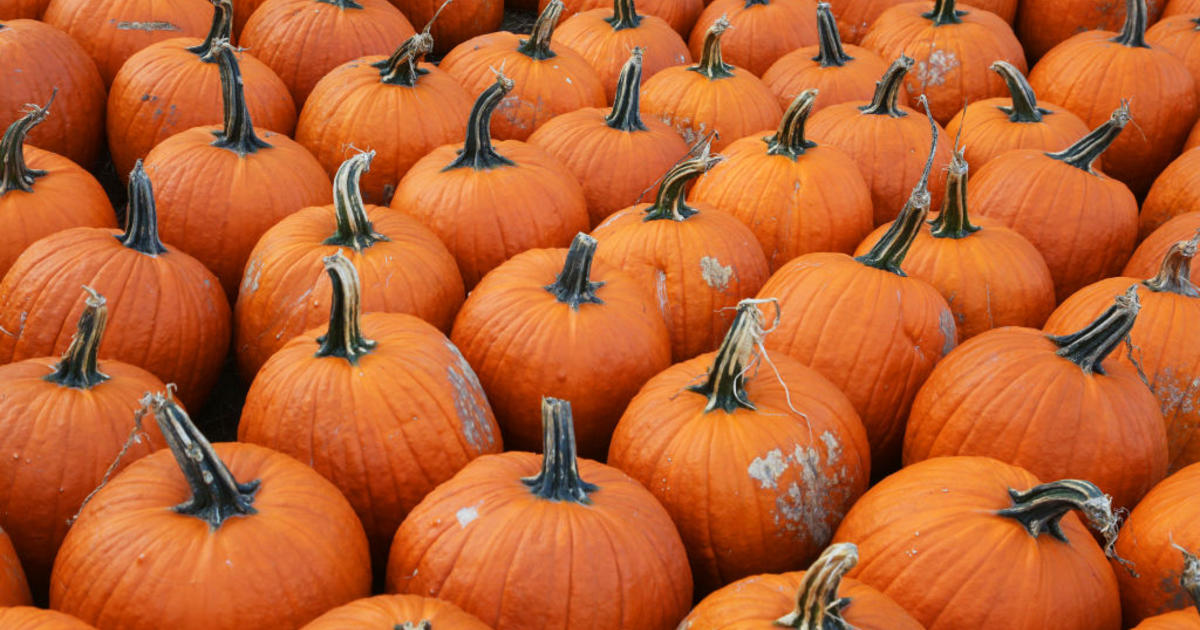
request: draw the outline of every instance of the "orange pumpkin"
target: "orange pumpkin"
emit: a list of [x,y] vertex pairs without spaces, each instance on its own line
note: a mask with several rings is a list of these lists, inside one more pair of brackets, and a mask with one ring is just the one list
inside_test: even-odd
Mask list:
[[18,556],[7,533],[0,529],[0,606],[27,606],[32,604],[32,600],[30,590]]
[[1153,46],[1158,46],[1170,52],[1183,61],[1197,84],[1197,90],[1200,91],[1200,22],[1200,17],[1194,15],[1180,15],[1164,19],[1146,30],[1146,42]]
[[809,252],[828,251],[849,253],[871,229],[874,215],[869,188],[853,159],[835,146],[812,142],[805,136],[805,125],[817,99],[817,90],[807,90],[797,97],[785,113],[776,133],[768,137],[748,136],[729,145],[724,153],[727,158],[698,179],[689,196],[692,201],[706,203],[738,218],[754,232],[774,272],[792,258]]
[[8,630],[95,630],[93,626],[87,624],[71,616],[60,612],[26,606],[0,607],[0,625]]
[[[1172,218],[1157,229],[1140,244],[1130,259],[1121,275],[1131,277],[1147,278],[1156,275],[1167,253],[1177,242],[1191,239],[1200,228],[1200,211],[1183,214]],[[1200,277],[1200,259],[1192,258],[1191,272]]]
[[1157,178],[1143,202],[1139,219],[1139,241],[1144,240],[1162,225],[1180,215],[1200,211],[1200,192],[1195,191],[1200,182],[1200,152],[1189,149],[1176,158]]
[[1184,566],[1179,579],[1180,588],[1185,592],[1190,600],[1190,607],[1146,618],[1131,630],[1195,630],[1200,629],[1200,558],[1183,548],[1179,547],[1184,557]]
[[[706,0],[640,0],[639,4],[647,15],[658,17],[670,25],[672,29],[685,36],[691,32],[706,3]],[[564,0],[565,7],[564,18],[568,18],[576,14],[597,9],[605,8],[611,4],[611,0]],[[538,10],[544,10],[551,0],[539,0],[538,5]]]
[[[1168,17],[1185,14],[1200,14],[1200,1],[1196,0],[1167,0],[1165,8],[1161,11],[1163,20]],[[1151,8],[1157,8],[1158,2]]]
[[815,17],[816,2],[812,0],[715,0],[703,10],[691,31],[689,46],[693,58],[699,58],[703,53],[707,31],[719,19],[724,17],[730,21],[730,32],[721,38],[722,52],[731,64],[745,69],[759,77],[781,57],[799,48],[817,44],[817,23]]
[[424,29],[432,35],[435,46],[434,51],[441,56],[460,43],[478,35],[500,30],[503,20],[504,0],[472,0],[468,2],[448,2],[444,0],[390,0],[413,24],[424,25]]
[[9,0],[0,11],[0,18],[7,19],[39,19],[44,11],[50,0]]
[[452,603],[439,599],[414,595],[379,595],[358,600],[331,610],[304,626],[301,630],[345,630],[349,628],[396,628],[416,630],[492,630],[489,626]]
[[[1117,31],[1127,17],[1127,6],[1125,2],[1109,0],[1020,0],[1016,29],[1019,38],[1024,45],[1029,59],[1034,60],[1040,58],[1060,43],[1082,32],[1093,30]],[[1156,21],[1165,4],[1185,4],[1193,0],[1148,0],[1147,5],[1147,25]]]
[[[914,1],[912,0],[830,0],[837,13],[839,28],[846,34],[846,41],[857,44],[861,41],[875,21],[883,12],[897,5]],[[1014,21],[1018,7],[1018,0],[974,0],[970,6],[994,13],[1011,25]]]

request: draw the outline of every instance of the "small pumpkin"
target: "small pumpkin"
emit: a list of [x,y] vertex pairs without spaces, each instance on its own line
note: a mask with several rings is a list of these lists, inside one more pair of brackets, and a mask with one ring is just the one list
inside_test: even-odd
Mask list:
[[[1128,277],[1143,278],[1152,277],[1157,274],[1167,253],[1177,242],[1191,239],[1200,228],[1200,211],[1180,215],[1170,219],[1148,236],[1137,248],[1121,274]],[[1191,272],[1200,278],[1200,258],[1192,258]]]
[[[675,31],[684,36],[691,32],[707,1],[703,0],[639,0],[643,11],[648,15],[659,17],[670,25]],[[610,0],[564,0],[564,19],[582,12],[604,8],[610,4]],[[539,0],[538,5],[538,10],[544,10],[551,0]]]
[[500,30],[504,14],[504,0],[473,0],[469,2],[458,2],[443,0],[389,0],[414,24],[425,25],[424,29],[432,35],[435,46],[435,54],[442,55],[464,41],[479,35]]
[[27,606],[13,606],[0,608],[0,625],[8,630],[95,630],[94,627],[66,614],[60,612]]
[[[1019,38],[1024,45],[1029,59],[1035,60],[1042,57],[1059,44],[1082,32],[1093,30],[1117,31],[1128,16],[1126,3],[1112,0],[1019,0],[1019,6],[1016,30]],[[1165,5],[1187,4],[1193,0],[1148,0],[1146,17],[1147,24],[1154,24]]]
[[[830,0],[837,12],[839,28],[846,34],[846,41],[855,44],[859,44],[877,18],[888,9],[914,0]],[[980,9],[994,13],[1011,25],[1016,17],[1019,0],[975,0],[969,4],[973,8]]]
[[352,602],[331,610],[304,626],[300,630],[345,630],[349,628],[396,628],[412,630],[492,630],[489,626],[457,606],[445,600],[415,595],[378,595]]
[[1188,149],[1169,164],[1154,182],[1142,205],[1139,217],[1139,241],[1143,241],[1164,224],[1180,215],[1200,211],[1200,192],[1195,191],[1200,182],[1200,151]]
[[1178,547],[1184,558],[1183,569],[1180,575],[1179,582],[1180,587],[1190,600],[1191,607],[1164,613],[1147,618],[1131,630],[1195,630],[1200,628],[1200,558],[1183,548]]
[[7,533],[0,529],[0,606],[32,606],[32,598],[28,584],[18,556]]
[[699,58],[703,53],[707,31],[719,19],[724,17],[730,21],[730,32],[722,38],[722,52],[731,64],[745,69],[760,77],[781,57],[799,48],[817,44],[816,2],[812,0],[715,0],[704,9],[690,33],[689,46],[693,58]]

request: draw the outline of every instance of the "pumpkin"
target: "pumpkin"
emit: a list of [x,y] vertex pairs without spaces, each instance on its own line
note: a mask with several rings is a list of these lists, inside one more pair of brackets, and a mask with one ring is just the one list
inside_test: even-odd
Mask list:
[[434,40],[436,53],[442,55],[457,45],[475,36],[499,30],[503,20],[504,0],[472,0],[468,2],[458,2],[443,0],[390,0],[412,23],[425,25],[425,30],[431,33]]
[[34,591],[45,595],[53,560],[71,521],[87,497],[109,474],[164,445],[157,431],[130,439],[134,413],[140,408],[139,400],[146,390],[162,390],[163,382],[145,370],[119,361],[96,361],[107,320],[106,298],[90,291],[69,347],[60,359],[43,357],[0,366],[0,446],[16,457],[4,458],[0,467],[0,526],[10,535]]
[[1169,473],[1200,460],[1200,366],[1200,339],[1186,332],[1200,322],[1200,290],[1190,281],[1190,267],[1195,256],[1198,236],[1190,240],[1178,242],[1167,252],[1156,275],[1149,279],[1125,277],[1108,278],[1083,288],[1059,305],[1046,324],[1046,330],[1053,334],[1065,334],[1085,324],[1103,311],[1113,298],[1132,284],[1140,283],[1141,310],[1129,334],[1131,352],[1117,352],[1113,358],[1116,362],[1132,368],[1144,378],[1157,399],[1165,422],[1169,452]]
[[[109,148],[117,173],[128,174],[137,159],[143,159],[154,147],[176,134],[198,126],[219,123],[222,116],[222,92],[218,62],[218,41],[231,39],[231,0],[212,0],[215,8],[211,29],[205,38],[175,38],[154,44],[133,55],[116,74],[108,98],[106,125]],[[273,70],[248,53],[242,52],[237,56],[247,107],[260,126],[285,135],[292,135],[296,122],[296,108],[286,86]]]
[[343,248],[358,271],[365,294],[363,310],[412,314],[448,333],[465,293],[454,259],[434,234],[408,215],[363,203],[359,185],[360,176],[369,167],[373,153],[359,153],[345,161],[334,178],[332,205],[305,208],[280,221],[260,238],[248,258],[234,313],[235,347],[240,374],[245,381],[250,383],[261,366],[293,337],[328,322],[332,285],[325,281],[323,258]]
[[[886,72],[888,64],[873,51],[842,42],[829,2],[820,2],[817,6],[817,45],[800,48],[784,54],[762,74],[763,81],[776,96],[781,107],[786,109],[795,98],[806,89],[817,89],[822,95],[821,102],[814,106],[814,113],[824,107],[850,101],[869,101],[874,93],[877,79]],[[902,85],[898,97],[907,102],[907,93]]]
[[[1028,58],[1034,60],[1042,57],[1060,43],[1082,32],[1093,30],[1117,31],[1127,17],[1127,6],[1125,2],[1109,0],[1020,0],[1016,29],[1019,38],[1024,45]],[[1182,0],[1148,0],[1146,17],[1147,25],[1157,20],[1165,4],[1180,4]],[[1183,0],[1184,4],[1192,0]]]
[[[838,17],[838,26],[845,33],[847,42],[858,45],[878,17],[887,10],[897,5],[913,1],[914,0],[831,0]],[[991,12],[1002,18],[1009,24],[1013,24],[1018,8],[1018,0],[975,0],[969,4],[975,8]]]
[[28,584],[18,556],[7,533],[0,529],[0,606],[31,606],[32,600]]
[[456,80],[429,63],[419,63],[420,57],[432,50],[432,39],[424,32],[406,39],[389,57],[369,56],[338,66],[317,83],[301,111],[295,139],[310,151],[332,177],[354,147],[377,151],[370,172],[364,173],[360,186],[366,202],[388,204],[399,181],[414,163],[435,148],[463,137],[472,99]]
[[77,226],[116,227],[115,216],[104,190],[96,179],[82,168],[63,156],[25,144],[30,131],[48,118],[53,95],[45,107],[30,106],[22,116],[9,125],[0,141],[0,223],[4,228],[0,233],[0,278],[4,275],[17,257],[33,242],[61,230]]
[[588,213],[582,189],[568,169],[552,156],[529,143],[506,139],[493,145],[490,128],[493,111],[514,87],[514,82],[498,71],[492,85],[482,92],[471,109],[463,145],[444,144],[416,162],[400,182],[390,205],[422,222],[444,242],[456,260],[468,291],[489,271],[516,254],[531,248],[565,246],[577,232],[588,229]]
[[[1030,83],[1041,96],[1072,111],[1091,126],[1103,123],[1109,112],[1121,102],[1128,101],[1140,133],[1126,134],[1116,141],[1113,151],[1105,157],[1105,171],[1128,185],[1135,195],[1143,196],[1159,173],[1180,153],[1187,133],[1196,121],[1198,112],[1195,82],[1184,63],[1166,49],[1148,44],[1144,38],[1148,20],[1146,0],[1125,0],[1127,16],[1122,32],[1095,31],[1079,34],[1058,46],[1039,61],[1030,74]],[[1056,5],[1056,13],[1063,10]]]
[[707,203],[738,218],[754,232],[774,272],[789,260],[806,253],[821,251],[850,252],[872,228],[874,215],[869,188],[853,159],[835,146],[812,142],[805,136],[805,126],[817,98],[817,90],[805,90],[787,109],[777,131],[769,137],[748,136],[729,145],[723,154],[727,157],[698,179],[689,196],[692,201]]
[[797,49],[818,43],[815,13],[817,6],[815,0],[715,0],[704,9],[690,33],[689,46],[693,58],[699,58],[703,53],[707,31],[722,16],[730,21],[730,32],[723,36],[721,44],[723,54],[731,64],[745,69],[757,76],[761,76],[781,57]]
[[[1118,630],[1122,627],[1116,578],[1105,557],[1116,534],[1118,522],[1108,498],[1090,481],[1064,480],[1043,484],[1026,470],[985,457],[940,457],[908,466],[872,487],[846,515],[833,539],[858,545],[861,561],[848,575],[884,593],[930,630],[992,627],[996,620],[1011,630],[1032,630],[1050,627],[1074,630]],[[1074,512],[1081,511],[1089,524],[1105,537],[1106,547],[1103,551]]]
[[616,630],[671,630],[686,613],[692,600],[692,581],[685,551],[669,515],[646,489],[618,469],[576,456],[570,402],[547,398],[543,404],[543,456],[517,451],[479,457],[428,495],[405,520],[396,533],[388,564],[387,592],[422,594],[453,602],[497,630],[563,630],[588,626]]
[[11,0],[4,5],[0,13],[0,18],[7,19],[39,19],[44,11],[50,0]]
[[[1006,151],[1020,149],[1035,149],[1050,152],[1062,151],[1089,131],[1087,125],[1074,114],[1058,105],[1038,101],[1032,88],[1020,70],[1006,61],[995,61],[989,68],[1003,78],[1011,96],[979,100],[969,103],[948,122],[945,129],[949,136],[959,138],[964,148],[966,161],[978,168]],[[1095,166],[1101,166],[1098,157]]]
[[[371,578],[366,536],[351,507],[334,486],[303,463],[261,446],[239,443],[210,444],[168,394],[147,394],[143,412],[153,417],[168,446],[133,463],[92,496],[69,531],[53,566],[50,606],[99,627],[118,627],[133,630],[170,628],[189,629],[279,628],[300,626],[329,609],[369,594]],[[138,606],[152,596],[159,606]]]
[[1139,216],[1139,241],[1144,240],[1162,225],[1178,216],[1200,210],[1200,193],[1194,192],[1194,188],[1200,183],[1200,152],[1189,149],[1176,158],[1156,179],[1144,201]]
[[598,74],[584,57],[564,45],[551,47],[551,35],[563,9],[562,0],[553,0],[538,17],[528,38],[523,38],[514,33],[502,32],[483,35],[464,42],[449,52],[438,66],[458,80],[469,93],[476,94],[486,89],[496,80],[492,68],[501,68],[516,86],[498,105],[495,111],[498,115],[492,123],[492,134],[499,139],[526,140],[537,128],[553,117],[587,107],[603,107],[606,103],[605,91]]
[[[895,219],[925,170],[925,158],[912,147],[933,145],[934,149],[932,172],[939,174],[947,168],[951,158],[949,150],[932,142],[931,129],[916,110],[898,103],[904,77],[914,63],[911,57],[900,56],[889,68],[878,83],[872,100],[848,102],[829,106],[814,114],[806,129],[809,139],[841,149],[854,159],[871,191],[875,226]],[[935,177],[926,183],[931,195],[931,204],[941,208],[946,184],[943,178]]]
[[671,126],[691,145],[709,133],[717,134],[711,146],[718,151],[736,140],[758,131],[776,126],[782,117],[782,112],[773,94],[762,81],[748,71],[725,63],[722,57],[721,36],[730,26],[730,22],[722,17],[707,30],[703,51],[696,65],[668,67],[647,80],[641,94],[645,111]]
[[[1163,8],[1161,17],[1164,19],[1168,17],[1184,14],[1195,14],[1200,13],[1200,3],[1195,0],[1167,0],[1165,8]],[[1156,2],[1152,9],[1157,7],[1158,3]]]
[[1200,627],[1200,569],[1200,558],[1183,548],[1179,548],[1184,557],[1184,566],[1179,579],[1179,584],[1190,600],[1191,607],[1166,613],[1145,619],[1131,630],[1194,630]]
[[344,630],[348,628],[396,628],[414,630],[492,630],[489,626],[452,603],[439,599],[414,595],[379,595],[349,603],[327,612],[303,627],[301,630]]
[[691,55],[683,38],[665,21],[655,15],[638,15],[634,0],[613,0],[613,10],[595,9],[580,13],[565,20],[552,36],[552,43],[570,48],[585,58],[596,71],[605,89],[606,102],[614,102],[623,62],[632,49],[640,48],[644,50],[643,78],[648,79],[663,69],[691,62]]
[[[752,574],[780,571],[812,561],[828,543],[836,524],[866,488],[870,472],[870,453],[865,429],[848,398],[816,371],[780,353],[770,357],[762,350],[764,319],[759,300],[744,300],[736,307],[736,316],[718,350],[676,364],[649,380],[629,405],[614,431],[608,462],[640,481],[666,508],[679,530],[688,554],[697,590],[704,593]],[[773,369],[754,369],[769,361]]]
[[471,366],[475,366],[510,449],[535,452],[540,445],[540,399],[544,394],[571,399],[580,454],[601,460],[608,451],[609,439],[625,407],[646,381],[671,364],[670,336],[650,293],[635,279],[604,260],[594,261],[597,240],[579,233],[568,250],[537,249],[519,254],[490,272],[473,291],[456,318],[451,338]]
[[55,611],[25,606],[0,607],[0,625],[9,630],[95,630],[93,626],[87,624],[69,615]]
[[806,570],[781,574],[765,574],[748,577],[723,587],[704,598],[681,623],[682,628],[703,628],[707,630],[733,630],[737,628],[765,628],[780,627],[803,629],[834,628],[856,628],[862,630],[925,630],[909,614],[888,598],[872,588],[858,581],[843,576],[858,563],[857,547],[851,543],[839,543],[828,547]]
[[[988,162],[977,174],[968,197],[971,207],[981,216],[989,218],[1015,230],[1030,241],[1043,255],[1053,277],[1057,300],[1062,301],[1079,289],[1104,277],[1116,275],[1130,257],[1137,238],[1138,209],[1135,197],[1125,184],[1095,169],[1094,160],[1109,148],[1131,119],[1127,104],[1122,104],[1107,121],[1063,151],[1051,153],[1035,150],[1019,150],[1007,152]],[[1110,163],[1115,150],[1105,155],[1106,164]]]
[[[703,0],[640,0],[640,4],[644,13],[660,18],[665,21],[678,33],[685,36],[692,31],[707,1]],[[564,0],[564,18],[568,18],[578,13],[607,7],[611,0]],[[544,10],[551,0],[539,0],[538,5],[538,10]]]
[[67,34],[39,21],[19,19],[12,20],[0,19],[0,83],[5,86],[0,92],[0,120],[6,121],[19,116],[28,103],[40,102],[56,89],[63,94],[54,116],[31,134],[30,143],[42,149],[61,155],[86,168],[91,167],[101,152],[105,113],[105,85],[93,61],[79,44]]
[[1200,31],[1200,17],[1193,15],[1179,15],[1164,19],[1146,30],[1146,42],[1153,46],[1159,46],[1183,60],[1197,85],[1198,92],[1200,89],[1200,41],[1196,34]]
[[254,51],[256,57],[276,72],[288,88],[297,107],[302,107],[318,80],[341,64],[366,55],[386,54],[397,41],[402,41],[416,33],[403,13],[384,0],[266,0],[250,17],[240,34],[239,45]]
[[[1180,241],[1190,240],[1200,228],[1200,212],[1190,212],[1172,218],[1157,229],[1140,244],[1120,275],[1144,278],[1155,276],[1160,269],[1161,264],[1170,248]],[[1200,277],[1200,259],[1193,258],[1191,272]]]
[[529,143],[542,149],[556,158],[577,178],[583,190],[589,214],[590,225],[595,226],[612,213],[636,203],[656,184],[659,176],[688,153],[688,146],[672,128],[659,120],[642,117],[640,109],[640,89],[644,60],[644,49],[634,48],[618,82],[617,91],[611,109],[585,108],[556,116],[538,128],[528,139]]
[[[362,521],[376,561],[386,562],[388,545],[405,515],[427,494],[477,456],[501,451],[499,430],[475,373],[442,332],[415,316],[398,313],[372,313],[362,317],[358,273],[341,251],[323,260],[332,286],[328,326],[296,336],[262,365],[248,391],[238,427],[238,440],[268,447],[307,463],[340,489]],[[423,458],[418,453],[436,453],[437,457]]]
[[672,360],[678,362],[715,349],[720,343],[734,316],[732,310],[742,299],[753,296],[769,276],[769,265],[753,232],[738,219],[705,203],[687,203],[683,192],[691,181],[721,160],[708,154],[707,145],[703,145],[699,154],[682,160],[663,176],[654,202],[635,205],[614,213],[592,232],[599,241],[598,256],[620,267],[632,275],[656,301],[670,334]]
[[178,384],[181,400],[193,407],[200,408],[224,363],[230,335],[230,310],[218,279],[192,256],[159,241],[155,202],[149,178],[138,161],[130,180],[124,232],[106,228],[78,227],[57,232],[32,244],[18,257],[0,283],[0,327],[15,334],[0,335],[0,364],[61,353],[69,345],[74,322],[85,307],[85,299],[77,290],[83,284],[108,297],[112,324],[100,348],[100,358],[119,360],[146,369],[164,382]]
[[204,0],[114,0],[103,2],[88,0],[50,0],[41,19],[71,36],[95,62],[105,86],[111,85],[121,66],[135,53],[152,44],[177,37],[203,37],[210,21],[209,3]]

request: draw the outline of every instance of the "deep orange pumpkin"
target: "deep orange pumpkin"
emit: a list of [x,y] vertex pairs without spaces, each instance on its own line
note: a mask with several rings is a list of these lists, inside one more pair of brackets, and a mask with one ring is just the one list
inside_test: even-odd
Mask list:
[[703,52],[707,31],[722,16],[730,21],[730,32],[723,36],[721,41],[723,55],[731,64],[745,69],[760,77],[781,57],[799,48],[817,44],[816,2],[812,0],[715,0],[705,8],[690,31],[689,46],[693,58],[700,58]]
[[0,607],[0,626],[10,630],[95,630],[94,627],[66,614],[60,612],[26,606]]
[[0,10],[0,19],[39,19],[44,11],[50,0],[8,0]]
[[1146,42],[1151,45],[1162,47],[1183,61],[1197,84],[1197,89],[1200,93],[1200,18],[1194,13],[1190,15],[1180,15],[1162,20],[1146,30]]
[[1179,580],[1179,586],[1188,595],[1190,607],[1146,618],[1131,630],[1200,630],[1200,558],[1183,548],[1179,547],[1184,559],[1183,568]]
[[1200,152],[1189,149],[1176,158],[1157,178],[1143,202],[1139,219],[1139,241],[1144,240],[1162,225],[1180,215],[1200,211],[1200,193],[1197,189],[1200,185]]
[[[845,34],[848,42],[856,44],[860,42],[877,18],[888,9],[897,5],[913,1],[911,0],[830,0],[837,14],[839,27]],[[1018,8],[1018,0],[976,0],[970,5],[993,13],[1004,19],[1008,24],[1013,24]]]
[[[1094,30],[1117,31],[1127,16],[1125,2],[1110,0],[1020,0],[1016,30],[1030,60],[1036,60],[1062,42],[1082,32]],[[1180,0],[1147,0],[1147,24],[1155,22],[1166,4],[1182,4]],[[1191,0],[1182,0],[1184,4]]]
[[7,533],[0,529],[0,605],[7,606],[27,606],[32,604],[32,600],[30,590],[18,556]]
[[[660,18],[670,25],[672,29],[685,37],[691,32],[706,3],[706,0],[640,0],[639,5],[646,14]],[[568,18],[576,14],[592,10],[606,8],[612,4],[612,0],[564,0],[565,7],[564,18]],[[551,0],[539,0],[538,5],[538,10],[544,10]]]
[[[1184,14],[1200,14],[1200,1],[1196,0],[1167,0],[1166,5],[1162,12],[1162,19],[1169,17]],[[1160,4],[1157,1],[1155,5]]]
[[379,595],[358,600],[331,610],[304,626],[301,630],[346,630],[350,628],[396,628],[416,630],[493,630],[477,618],[448,601],[415,595]]
[[[1191,239],[1200,228],[1200,211],[1179,215],[1166,222],[1147,237],[1137,248],[1121,274],[1128,277],[1145,278],[1154,276],[1158,271],[1167,253],[1177,242]],[[1193,258],[1190,272],[1200,278],[1200,258]]]
[[433,36],[436,54],[444,54],[455,46],[475,36],[499,30],[503,21],[504,0],[472,0],[468,2],[448,2],[444,0],[390,0],[413,24],[420,25]]

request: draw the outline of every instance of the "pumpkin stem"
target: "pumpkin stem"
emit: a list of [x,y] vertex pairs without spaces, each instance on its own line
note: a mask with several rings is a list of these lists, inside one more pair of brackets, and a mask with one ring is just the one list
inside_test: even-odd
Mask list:
[[354,0],[316,0],[316,1],[335,6],[342,10],[351,9],[363,9],[363,6]]
[[110,378],[98,370],[98,351],[106,326],[108,311],[105,298],[84,284],[83,288],[86,292],[85,307],[78,322],[76,331],[68,347],[52,373],[43,379],[61,386],[86,390]]
[[1059,336],[1049,335],[1049,339],[1059,346],[1058,355],[1075,363],[1087,373],[1104,374],[1101,363],[1126,337],[1133,326],[1140,309],[1136,284],[1131,286],[1124,294],[1115,298],[1115,303],[1095,320],[1077,332]]
[[578,468],[576,445],[571,406],[568,401],[544,396],[541,403],[543,431],[543,461],[539,474],[533,477],[522,478],[522,482],[529,487],[532,493],[543,499],[553,501],[568,501],[584,504],[591,504],[590,494],[600,488],[581,479]]
[[900,88],[906,75],[915,63],[914,59],[905,55],[901,55],[891,65],[877,84],[871,104],[859,108],[864,114],[877,115],[885,115],[895,118],[904,117],[908,115],[898,107],[898,96]]
[[431,51],[433,47],[433,37],[427,32],[422,32],[414,35],[403,42],[387,59],[375,63],[371,66],[378,69],[383,84],[411,87],[416,86],[420,77],[429,73],[418,65],[420,58]]
[[641,24],[642,17],[637,13],[634,0],[614,0],[614,6],[613,15],[604,20],[611,25],[614,31],[618,31],[629,28],[636,28]]
[[1200,244],[1200,229],[1191,240],[1177,242],[1167,252],[1156,276],[1142,283],[1154,292],[1168,292],[1190,297],[1200,297],[1200,289],[1190,281],[1190,266]]
[[881,238],[866,254],[855,259],[864,265],[906,276],[901,269],[901,265],[916,237],[922,229],[931,203],[931,197],[928,187],[928,181],[938,143],[938,132],[937,125],[932,116],[925,95],[920,95],[919,102],[923,105],[931,127],[932,140],[929,155],[922,175],[898,217]]
[[1130,47],[1151,48],[1144,39],[1149,20],[1146,0],[1125,0],[1126,18],[1120,33],[1110,41]]
[[726,16],[722,16],[707,30],[704,40],[702,52],[698,64],[687,69],[698,73],[710,80],[733,77],[733,67],[723,61],[720,40],[723,33],[732,25]]
[[18,190],[25,192],[33,192],[33,184],[37,178],[45,176],[47,172],[43,170],[30,169],[26,164],[23,153],[23,146],[30,131],[49,116],[49,109],[57,94],[57,88],[54,88],[48,101],[43,107],[32,104],[26,105],[24,115],[9,126],[0,140],[0,198],[9,191]]
[[159,428],[193,493],[189,499],[173,508],[176,512],[205,520],[214,531],[227,519],[234,516],[246,516],[258,513],[252,504],[261,484],[257,479],[248,483],[238,483],[224,463],[219,458],[209,442],[193,423],[185,411],[178,406],[172,397],[170,385],[166,394],[148,394],[142,399],[143,412],[152,412]]
[[270,148],[271,145],[262,140],[255,134],[245,97],[242,75],[232,47],[228,40],[223,39],[214,44],[217,54],[217,60],[222,87],[224,126],[222,130],[213,132],[216,139],[211,144],[216,147],[231,150],[242,156],[254,153],[263,148]]
[[968,174],[969,168],[961,148],[955,148],[948,170],[946,184],[946,194],[942,210],[936,219],[931,222],[932,234],[935,238],[949,238],[960,239],[980,230],[981,228],[970,223],[968,215],[967,192]]
[[580,305],[584,303],[604,304],[603,300],[595,295],[595,291],[604,285],[604,282],[593,282],[589,279],[597,243],[596,239],[582,232],[576,235],[568,250],[563,268],[554,283],[543,287],[549,292],[553,294],[559,302],[569,305],[573,310],[578,310]]
[[373,226],[367,215],[360,188],[360,181],[362,173],[369,170],[369,166],[375,154],[375,150],[359,153],[349,158],[340,165],[333,181],[333,196],[337,228],[335,233],[322,244],[349,248],[359,252],[370,247],[378,241],[389,241],[387,237],[374,231]]
[[211,63],[216,63],[217,45],[220,40],[229,40],[232,36],[232,21],[233,13],[232,0],[210,0],[214,6],[214,12],[210,28],[205,38],[201,44],[185,49],[189,52],[198,55],[202,62]]
[[764,6],[769,5],[770,0],[745,0],[744,9],[748,9],[755,5],[759,5]]
[[759,306],[765,300],[745,299],[738,303],[735,317],[717,352],[712,366],[704,383],[689,386],[688,390],[709,398],[704,413],[720,409],[730,414],[740,409],[756,410],[745,389],[745,375],[755,361],[754,350],[761,345],[765,333],[764,318]]
[[359,276],[353,264],[339,249],[334,255],[321,258],[332,283],[332,288],[329,325],[326,334],[316,339],[320,346],[314,357],[337,357],[345,359],[352,365],[357,365],[359,358],[368,354],[377,346],[377,342],[363,336],[360,323],[361,291]]
[[630,58],[623,67],[616,84],[613,106],[605,120],[606,124],[611,128],[627,132],[648,130],[640,115],[640,88],[642,77],[644,51],[642,47],[634,47]]
[[159,237],[156,207],[151,183],[139,158],[131,173],[127,189],[128,203],[126,211],[125,233],[115,236],[124,246],[150,256],[156,256],[167,251]]
[[854,59],[845,52],[835,18],[832,12],[831,5],[827,2],[820,2],[817,7],[818,49],[818,55],[811,59],[818,62],[821,67],[843,66]]
[[818,89],[808,89],[798,95],[788,108],[783,117],[775,135],[763,139],[768,145],[767,153],[771,155],[783,155],[795,161],[809,149],[818,146],[815,142],[808,140],[804,134],[805,125],[810,114],[818,94]]
[[1039,485],[1024,492],[1009,488],[1009,493],[1013,506],[997,511],[998,516],[1011,518],[1020,523],[1030,535],[1036,538],[1045,532],[1061,542],[1070,542],[1061,529],[1061,519],[1072,510],[1081,510],[1090,525],[1104,536],[1106,556],[1116,558],[1112,547],[1117,539],[1118,517],[1113,512],[1110,498],[1091,482],[1080,480],[1069,479]]
[[775,621],[774,625],[806,630],[853,630],[842,616],[842,611],[852,602],[847,598],[842,598],[837,595],[843,576],[858,564],[858,547],[853,543],[846,542],[830,545],[807,569],[797,596],[796,610]]
[[1057,153],[1045,153],[1050,157],[1059,160],[1093,174],[1093,165],[1095,161],[1115,140],[1132,118],[1127,99],[1123,100],[1120,105],[1112,114],[1109,120],[1087,134],[1071,146]]
[[412,622],[405,622],[402,624],[395,624],[393,630],[433,630],[431,622],[427,620],[421,620],[415,624]]
[[710,155],[709,148],[711,137],[704,139],[698,155],[689,155],[674,165],[664,176],[660,184],[654,204],[647,208],[643,221],[662,220],[682,221],[697,213],[695,209],[686,204],[685,189],[688,183],[696,177],[705,172],[724,159],[721,155]]
[[492,144],[490,122],[494,110],[503,99],[514,87],[514,82],[499,71],[492,70],[496,73],[496,82],[484,90],[476,100],[470,113],[464,146],[456,159],[442,170],[447,171],[452,169],[469,167],[479,171],[514,165],[512,161],[498,154]]
[[1185,548],[1171,541],[1172,546],[1181,552],[1184,558],[1184,567],[1181,572],[1179,582],[1182,590],[1188,594],[1198,612],[1200,612],[1200,558]]
[[562,0],[551,0],[536,20],[532,28],[529,38],[521,41],[517,51],[535,60],[545,60],[557,56],[550,48],[552,34],[564,8]]
[[932,20],[935,27],[962,23],[961,16],[968,12],[956,10],[956,0],[935,0],[932,11],[922,14],[922,17],[927,18]]
[[1043,116],[1054,112],[1037,105],[1036,95],[1024,74],[1009,62],[1000,60],[992,63],[990,69],[998,74],[1004,79],[1011,96],[1012,107],[998,106],[1001,111],[1009,115],[1009,121],[1016,123],[1033,123],[1042,122]]

